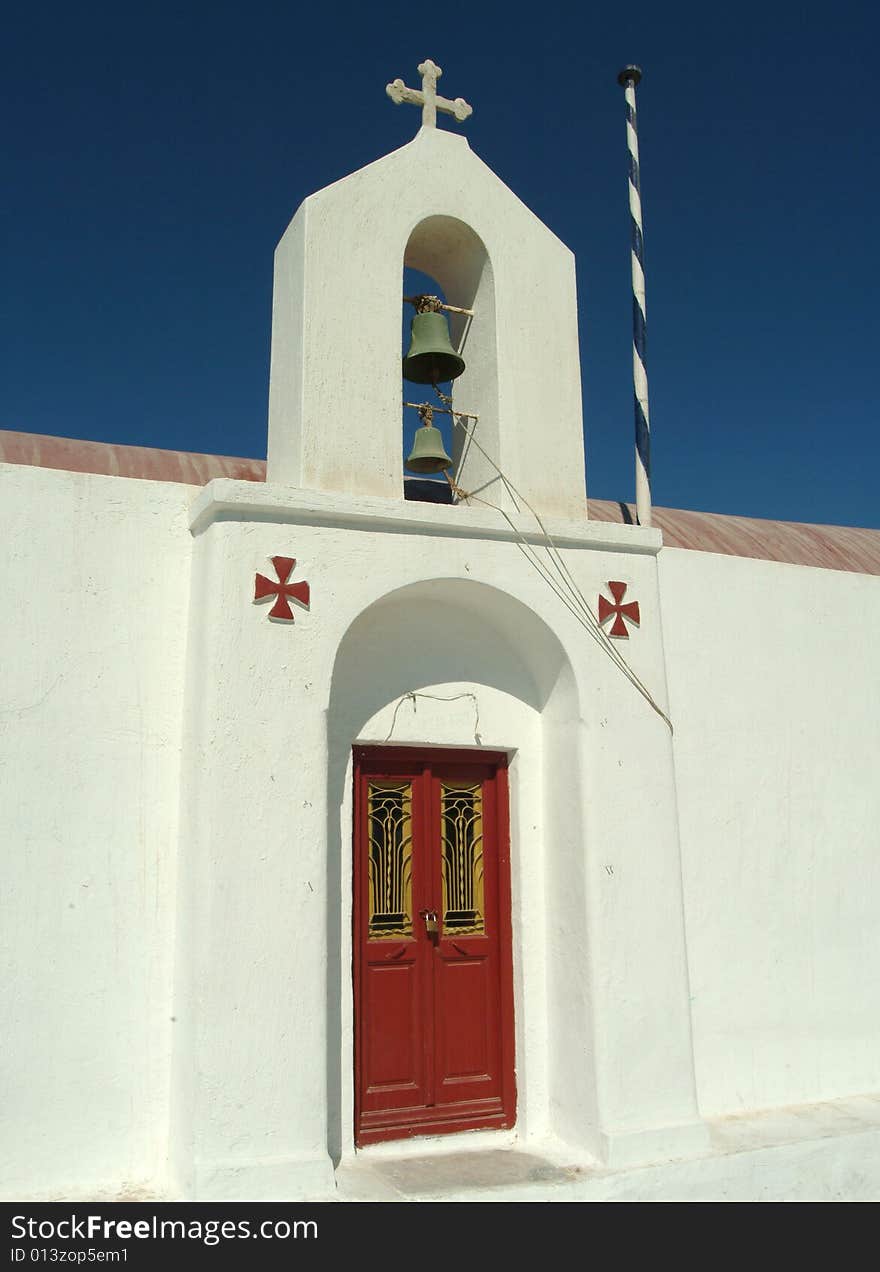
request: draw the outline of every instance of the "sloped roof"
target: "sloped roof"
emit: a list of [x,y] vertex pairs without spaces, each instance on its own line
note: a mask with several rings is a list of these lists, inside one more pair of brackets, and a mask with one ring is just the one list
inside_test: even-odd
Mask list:
[[[654,507],[653,524],[661,529],[665,546],[880,576],[880,530],[796,523]],[[266,461],[69,439],[45,435],[0,430],[0,463],[28,465],[72,471],[200,485],[219,477],[265,482]],[[589,499],[589,518],[602,522],[633,523],[633,509],[621,502]]]
[[[722,514],[668,509],[653,507],[651,522],[662,531],[665,546],[853,572],[880,575],[880,530],[767,520]],[[634,510],[621,503],[589,499],[589,515],[592,520],[623,523],[633,520]]]
[[160,481],[172,481],[201,486],[218,477],[258,481],[265,481],[265,461],[218,456],[66,438],[46,435],[0,430],[0,462],[72,471]]

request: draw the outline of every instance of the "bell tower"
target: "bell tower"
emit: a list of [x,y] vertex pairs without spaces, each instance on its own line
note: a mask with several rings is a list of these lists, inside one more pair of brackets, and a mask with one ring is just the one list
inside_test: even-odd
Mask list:
[[454,427],[451,474],[465,491],[480,488],[494,504],[511,506],[499,468],[541,514],[583,520],[586,509],[574,256],[474,153],[463,137],[436,128],[437,110],[465,119],[471,108],[460,98],[451,101],[436,94],[440,70],[430,61],[421,64],[422,90],[412,90],[396,80],[386,88],[391,99],[422,106],[422,126],[412,142],[304,200],[279,244],[275,258],[269,409],[268,481],[307,490],[403,500],[401,423],[403,400],[441,404],[428,383],[420,396],[409,395],[421,386],[402,382],[400,350],[403,268],[406,264],[437,278],[451,307],[471,314],[451,313],[452,356],[461,356],[466,368],[455,381],[453,409],[468,413],[467,426]]

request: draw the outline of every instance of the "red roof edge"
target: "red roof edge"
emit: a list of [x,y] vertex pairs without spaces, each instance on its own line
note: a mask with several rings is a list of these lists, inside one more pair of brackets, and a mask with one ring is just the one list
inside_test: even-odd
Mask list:
[[0,462],[137,479],[177,482],[201,486],[216,477],[226,477],[240,480],[265,481],[266,462],[262,460],[202,454],[90,441],[11,431],[0,431]]
[[[651,522],[663,532],[664,546],[880,576],[880,530],[864,528],[807,524],[684,510],[673,510],[654,507]],[[634,521],[634,509],[626,504],[589,499],[589,518],[599,521],[625,523]]]

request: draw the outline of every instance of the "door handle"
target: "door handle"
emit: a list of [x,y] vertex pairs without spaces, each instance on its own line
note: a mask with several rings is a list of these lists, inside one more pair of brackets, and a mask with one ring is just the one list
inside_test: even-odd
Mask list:
[[425,926],[425,931],[428,936],[435,936],[439,935],[439,922],[437,912],[432,910],[421,910],[420,915],[423,919]]

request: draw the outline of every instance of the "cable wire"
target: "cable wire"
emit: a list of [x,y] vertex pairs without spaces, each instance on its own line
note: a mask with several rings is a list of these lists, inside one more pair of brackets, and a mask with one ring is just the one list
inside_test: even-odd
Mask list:
[[[648,688],[623,657],[599,622],[538,513],[488,453],[474,435],[475,424],[469,429],[463,417],[453,412],[452,417],[455,424],[462,429],[468,442],[474,444],[495,470],[516,505],[518,498],[535,519],[544,541],[544,547],[557,579],[503,508],[471,492],[465,491],[449,479],[454,493],[458,498],[483,504],[499,513],[511,528],[519,548],[548,585],[593,639],[674,733],[672,721],[656,701]],[[446,396],[437,390],[439,396],[446,402]]]
[[478,699],[474,693],[469,691],[449,696],[444,696],[414,691],[407,691],[398,701],[394,709],[390,730],[383,741],[387,742],[391,739],[396,723],[398,712],[405,701],[412,700],[415,714],[417,709],[415,699],[420,698],[451,702],[466,698],[472,699],[475,711],[474,736],[479,742],[479,728],[480,720]]

